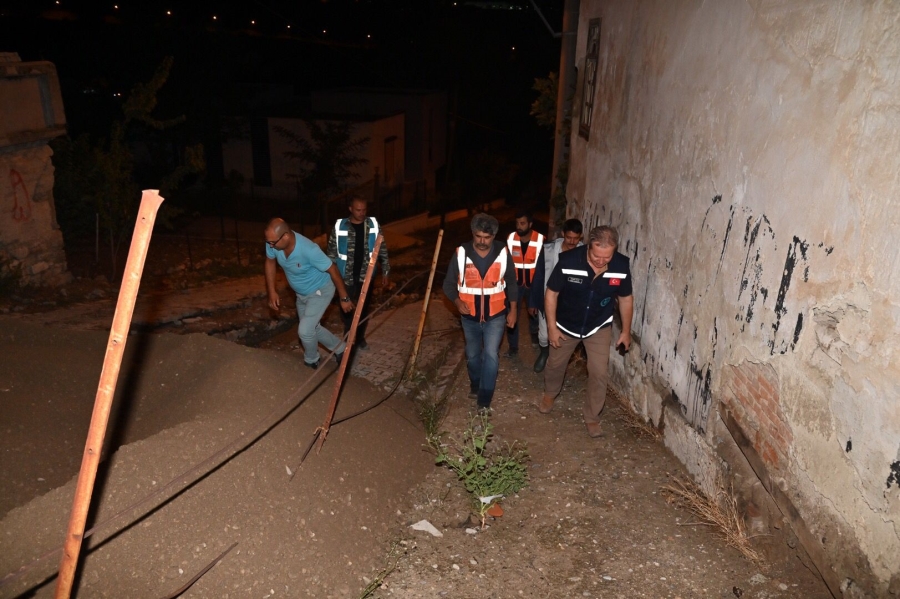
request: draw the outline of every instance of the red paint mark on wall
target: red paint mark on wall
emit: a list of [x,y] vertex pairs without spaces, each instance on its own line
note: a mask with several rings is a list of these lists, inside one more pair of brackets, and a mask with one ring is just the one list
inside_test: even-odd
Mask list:
[[13,194],[14,204],[12,210],[12,217],[15,222],[23,222],[28,221],[31,217],[31,202],[26,185],[20,173],[14,169],[10,169],[9,176]]

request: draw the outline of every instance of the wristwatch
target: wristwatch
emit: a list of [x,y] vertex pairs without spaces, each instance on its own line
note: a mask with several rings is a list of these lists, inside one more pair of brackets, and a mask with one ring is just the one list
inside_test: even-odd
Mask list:
[[342,302],[347,302],[347,303],[351,302],[351,298],[349,297],[343,297],[339,299]]

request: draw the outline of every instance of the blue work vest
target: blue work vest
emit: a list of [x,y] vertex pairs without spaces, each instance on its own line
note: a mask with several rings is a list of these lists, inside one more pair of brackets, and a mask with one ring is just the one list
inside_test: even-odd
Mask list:
[[[345,271],[346,265],[348,258],[348,244],[349,218],[338,219],[335,223],[335,235],[337,250],[337,266],[343,278]],[[369,256],[369,260],[373,259],[372,252],[379,233],[379,226],[377,220],[373,217],[367,217],[365,223],[369,229],[367,249]]]

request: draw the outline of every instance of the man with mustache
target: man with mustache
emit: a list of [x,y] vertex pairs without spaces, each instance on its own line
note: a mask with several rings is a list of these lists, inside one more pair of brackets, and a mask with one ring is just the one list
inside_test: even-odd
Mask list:
[[499,225],[497,219],[489,215],[480,213],[473,216],[471,223],[473,240],[458,247],[451,259],[443,285],[444,294],[455,304],[460,313],[466,344],[465,348],[470,386],[469,398],[477,400],[478,410],[490,410],[499,368],[499,348],[505,329],[515,325],[517,310],[515,269],[505,244],[495,241]]

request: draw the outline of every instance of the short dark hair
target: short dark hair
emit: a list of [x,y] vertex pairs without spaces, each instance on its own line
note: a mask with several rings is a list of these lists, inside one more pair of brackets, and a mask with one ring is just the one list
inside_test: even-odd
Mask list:
[[515,213],[515,219],[517,219],[525,217],[528,222],[533,222],[533,214],[530,210],[523,208],[519,208]]
[[471,223],[471,229],[473,234],[477,232],[488,233],[491,235],[496,235],[499,228],[499,221],[494,217],[485,213],[478,213],[473,216]]
[[562,228],[563,233],[569,232],[573,232],[579,235],[583,235],[583,226],[580,220],[572,218],[565,221]]
[[365,204],[368,204],[368,200],[365,198],[358,196],[353,196],[349,197],[347,202],[347,206],[350,207],[352,206],[353,202],[357,201],[361,202]]
[[589,244],[595,244],[601,247],[610,247],[617,248],[618,246],[619,236],[616,228],[604,225],[593,228],[589,234]]

